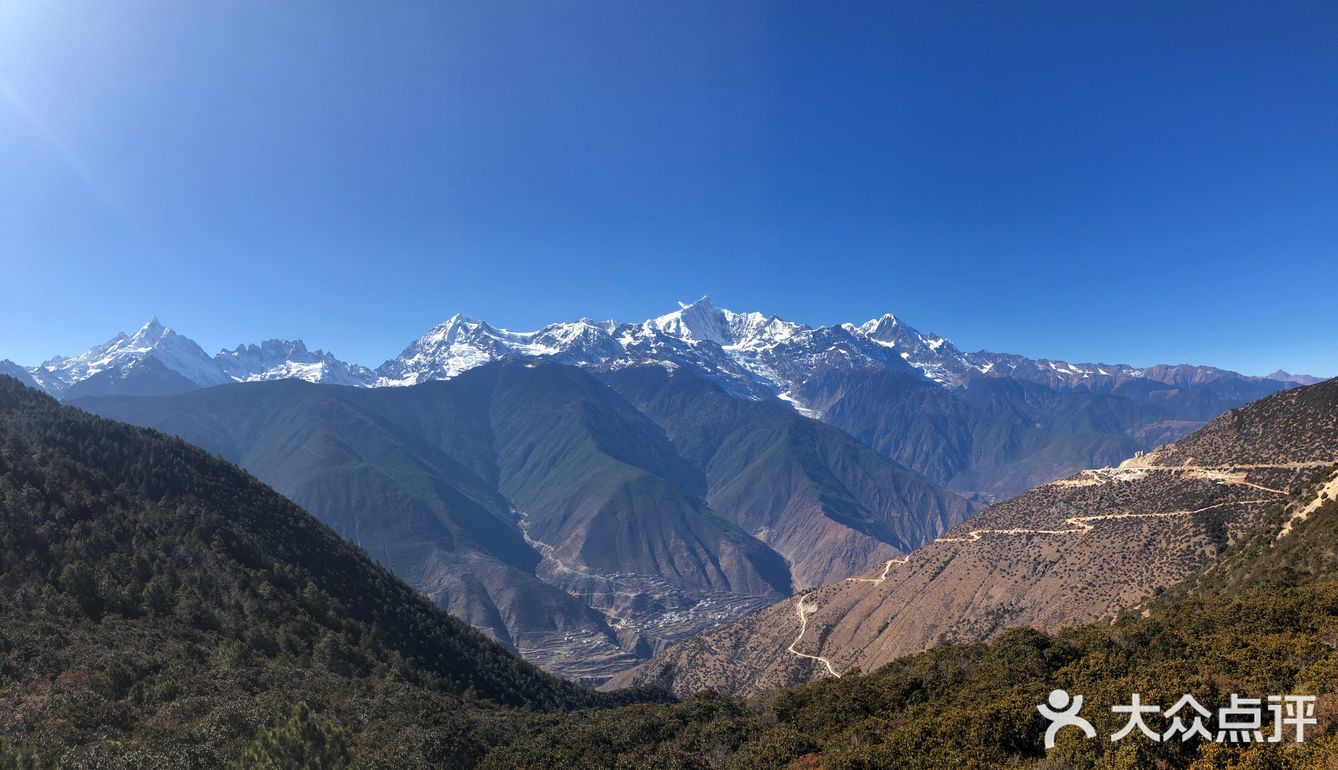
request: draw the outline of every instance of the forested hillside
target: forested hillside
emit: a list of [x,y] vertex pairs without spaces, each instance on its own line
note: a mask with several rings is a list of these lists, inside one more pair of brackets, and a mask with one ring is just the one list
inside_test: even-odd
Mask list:
[[361,755],[431,757],[484,739],[492,730],[482,714],[494,704],[541,710],[595,703],[591,693],[541,672],[430,603],[307,513],[242,471],[176,439],[88,415],[0,376],[0,726],[0,738],[64,754],[70,763],[111,756],[125,766],[212,766],[240,750],[256,731],[304,699],[339,717]]

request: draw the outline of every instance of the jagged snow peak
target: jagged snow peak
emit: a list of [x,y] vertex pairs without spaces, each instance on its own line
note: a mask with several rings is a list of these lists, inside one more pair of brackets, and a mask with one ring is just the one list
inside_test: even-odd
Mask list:
[[65,358],[55,357],[30,371],[31,378],[45,389],[54,393],[60,393],[77,383],[106,371],[125,371],[151,357],[202,388],[230,381],[198,344],[166,327],[154,317],[132,335],[122,333],[78,356]]
[[300,379],[316,383],[361,386],[371,385],[376,377],[367,367],[338,360],[331,354],[321,350],[309,351],[303,341],[270,339],[259,344],[239,345],[233,350],[222,350],[213,359],[231,380],[241,382],[287,379]]
[[388,361],[376,370],[376,386],[401,386],[452,378],[467,370],[495,361],[517,359],[553,358],[580,365],[596,364],[616,354],[621,349],[613,337],[614,322],[598,323],[585,318],[575,322],[551,324],[533,332],[514,332],[493,327],[485,322],[456,314],[406,347],[397,358]]
[[595,322],[587,320],[549,325],[535,332],[513,332],[457,315],[425,334],[377,370],[379,385],[410,385],[434,379],[448,379],[490,361],[546,358],[581,366],[609,369],[648,364],[687,368],[704,374],[736,393],[754,398],[790,394],[817,372],[827,368],[881,367],[915,371],[893,352],[859,332],[840,327],[812,327],[756,312],[740,313],[716,307],[707,296],[692,303],[681,303],[676,311],[639,323]]
[[969,354],[965,354],[949,341],[935,334],[924,334],[902,323],[892,314],[885,315],[849,329],[854,333],[858,333],[879,344],[895,350],[902,358],[925,374],[928,378],[945,385],[956,385],[976,372],[987,373],[992,367],[990,362]]
[[739,313],[715,307],[707,295],[693,303],[680,303],[680,309],[651,320],[647,324],[667,335],[689,342],[709,341],[726,348],[744,349],[765,347],[788,339],[807,327],[757,312]]
[[[587,368],[613,370],[640,365],[685,368],[711,378],[736,395],[751,398],[780,397],[805,414],[818,414],[799,400],[803,385],[823,371],[865,369],[898,370],[955,388],[979,376],[1019,378],[1064,387],[1106,386],[1141,377],[1176,386],[1190,386],[1237,374],[1210,367],[1079,364],[988,352],[965,353],[940,335],[919,332],[888,313],[860,324],[812,327],[758,312],[739,313],[717,306],[706,296],[666,314],[636,324],[584,319],[550,324],[532,332],[513,332],[458,313],[427,332],[375,370],[342,361],[321,350],[311,351],[300,341],[271,340],[222,351],[211,358],[196,344],[152,319],[133,335],[121,334],[75,358],[56,357],[26,372],[37,385],[58,396],[80,381],[107,371],[126,371],[149,358],[202,387],[233,382],[287,379],[365,387],[402,386],[449,378],[493,361],[546,359]],[[1306,377],[1278,372],[1270,377],[1297,383]]]
[[175,332],[153,317],[131,336],[123,332],[77,356],[69,357],[56,356],[36,367],[26,370],[33,382],[51,394],[61,396],[76,384],[103,373],[126,376],[150,359],[202,388],[234,382],[276,379],[302,379],[314,382],[367,386],[375,380],[371,372],[365,367],[340,361],[324,351],[309,352],[301,341],[268,340],[259,345],[240,345],[233,351],[224,350],[212,358],[194,341]]

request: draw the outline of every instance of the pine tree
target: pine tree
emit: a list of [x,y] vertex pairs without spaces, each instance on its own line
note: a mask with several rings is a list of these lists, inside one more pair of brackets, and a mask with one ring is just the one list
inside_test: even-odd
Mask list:
[[257,770],[337,770],[351,766],[351,758],[345,733],[337,726],[316,716],[304,702],[296,706],[286,723],[274,727],[258,736],[233,766],[238,769]]

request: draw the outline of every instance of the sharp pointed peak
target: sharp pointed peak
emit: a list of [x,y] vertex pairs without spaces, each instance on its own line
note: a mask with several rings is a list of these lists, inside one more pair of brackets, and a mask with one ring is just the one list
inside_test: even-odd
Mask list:
[[891,313],[884,313],[857,326],[860,330],[867,334],[874,333],[886,329],[894,329],[900,327],[901,323],[898,318]]
[[436,340],[451,338],[460,333],[470,333],[477,329],[491,330],[491,327],[487,323],[459,312],[453,314],[448,318],[427,331],[419,340]]
[[[133,334],[129,337],[144,336],[161,336],[172,331],[171,329],[163,324],[156,315],[151,315],[147,321]],[[123,333],[117,336],[125,336]]]
[[456,312],[444,321],[441,326],[455,325],[461,323],[483,323],[478,319],[460,312]]
[[717,308],[708,294],[704,294],[693,302],[689,302],[677,301],[680,310],[686,310],[695,308],[706,309],[712,309]]

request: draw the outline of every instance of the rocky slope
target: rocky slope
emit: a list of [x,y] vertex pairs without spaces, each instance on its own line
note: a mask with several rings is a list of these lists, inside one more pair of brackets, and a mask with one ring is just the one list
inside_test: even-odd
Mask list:
[[1197,571],[1259,521],[1263,513],[1331,474],[1338,457],[1338,379],[1272,396],[1229,412],[1187,438],[1117,467],[1082,472],[989,508],[903,560],[890,560],[882,570],[805,593],[677,646],[640,667],[616,677],[609,686],[655,683],[683,694],[705,688],[740,693],[878,666],[941,641],[984,639],[1019,623],[1049,630],[1106,618]]
[[686,371],[653,366],[625,368],[602,378],[657,424],[684,458],[703,474],[711,507],[785,556],[797,589],[864,572],[868,566],[905,553],[965,519],[977,507],[970,501],[925,481],[923,477],[895,464],[836,429],[801,416],[778,402],[735,399],[714,382]]
[[[1338,509],[1338,474],[1278,501],[1250,531],[1205,570],[1114,619],[1045,633],[1029,628],[1013,628],[987,643],[942,644],[861,675],[824,676],[812,683],[757,695],[746,704],[708,692],[669,706],[582,712],[579,726],[563,721],[490,754],[485,768],[554,768],[612,766],[620,755],[649,758],[653,766],[716,766],[730,768],[904,768],[918,770],[965,767],[993,770],[1109,770],[1113,768],[1265,768],[1303,770],[1332,766],[1338,758],[1338,655],[1333,634],[1338,617]],[[1220,740],[1221,709],[1233,705],[1234,693],[1251,698],[1277,693],[1314,697],[1314,712],[1302,735],[1287,723],[1272,741]],[[1160,741],[1119,732],[1131,722],[1111,706],[1130,703],[1133,692],[1154,711],[1144,721],[1159,737],[1176,724],[1164,713],[1188,693],[1206,709],[1206,735]],[[1091,740],[1075,729],[1059,730],[1053,748],[1046,749],[1047,720],[1036,710],[1056,687],[1085,698],[1080,715],[1096,728]],[[1311,511],[1302,522],[1289,518],[1298,505]],[[1274,717],[1265,710],[1260,723],[1271,731]]]
[[[1338,755],[1338,659],[1333,642],[1338,594],[1336,472],[1276,501],[1260,523],[1205,571],[1116,619],[1048,634],[1016,628],[988,644],[941,645],[863,676],[820,677],[820,681],[750,701],[706,695],[678,703],[634,702],[641,694],[598,697],[542,675],[432,607],[298,508],[235,468],[171,438],[90,417],[0,377],[0,719],[0,767],[207,768],[226,766],[259,748],[316,765],[379,768],[765,767],[1074,768],[1143,767],[1328,767]],[[1047,752],[1036,707],[1056,685],[1087,696],[1086,715],[1103,735],[1116,732],[1126,719],[1106,709],[1136,693],[1164,707],[1187,692],[1215,711],[1231,692],[1317,694],[1318,698],[1302,744],[1289,725],[1282,743],[1082,739],[1071,729]],[[1326,444],[1323,422],[1245,413],[1239,431],[1272,439],[1268,423],[1288,425],[1302,443]],[[1228,448],[1229,429],[1205,445],[1182,447],[1199,454]],[[302,730],[284,729],[297,703],[306,703]],[[1321,393],[1297,399],[1332,412],[1332,399]]]

